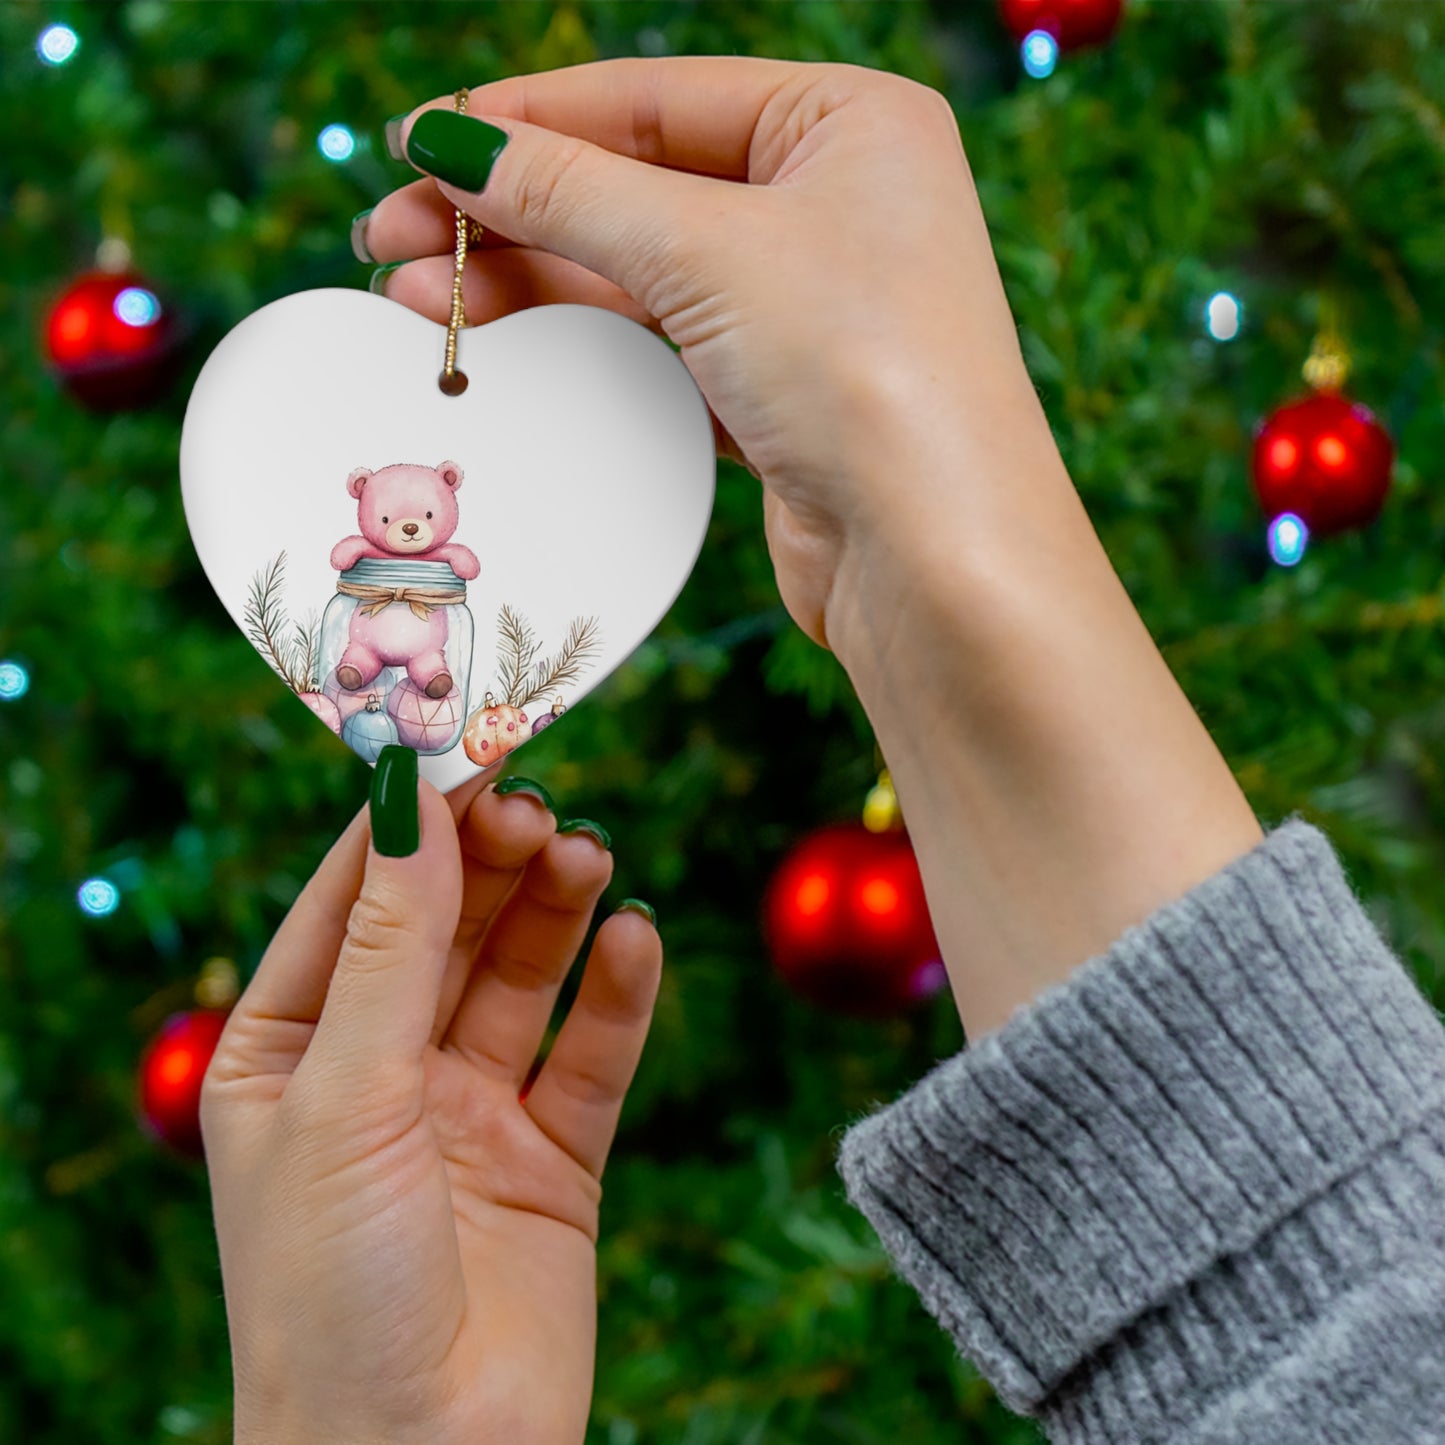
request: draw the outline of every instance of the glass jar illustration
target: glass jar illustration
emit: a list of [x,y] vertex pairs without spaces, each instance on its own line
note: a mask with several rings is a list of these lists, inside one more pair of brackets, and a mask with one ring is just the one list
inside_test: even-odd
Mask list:
[[466,717],[475,624],[466,605],[466,588],[447,562],[420,562],[402,558],[363,558],[338,576],[336,592],[324,611],[321,627],[321,691],[339,710],[342,739],[373,763],[381,747],[392,741],[427,755],[446,752],[460,740]]

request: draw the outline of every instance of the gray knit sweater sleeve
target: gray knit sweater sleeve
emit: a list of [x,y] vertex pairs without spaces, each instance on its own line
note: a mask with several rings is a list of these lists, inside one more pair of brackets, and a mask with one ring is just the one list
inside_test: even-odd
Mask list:
[[1292,819],[1242,858],[1150,918],[977,1045],[942,1063],[900,1099],[851,1127],[838,1161],[848,1191],[924,1304],[1015,1410],[1040,1415],[1053,1442],[1149,1442],[1385,1445],[1445,1441],[1445,1029],[1360,907],[1324,834]]

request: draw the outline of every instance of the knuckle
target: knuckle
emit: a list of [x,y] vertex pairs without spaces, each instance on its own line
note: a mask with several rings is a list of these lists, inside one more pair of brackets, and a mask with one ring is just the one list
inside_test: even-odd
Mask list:
[[342,1117],[340,1111],[333,1106],[328,1108],[325,1096],[299,1084],[294,1079],[287,1084],[273,1115],[273,1139],[276,1157],[283,1159],[304,1157],[318,1138],[332,1136]]
[[328,1092],[334,1096],[337,1091],[326,1089],[324,1079],[320,1088],[310,1074],[298,1069],[287,1083],[275,1112],[275,1120],[279,1138],[293,1145],[307,1136],[325,1116]]
[[247,1037],[246,1017],[234,1011],[222,1031],[202,1078],[199,1094],[199,1103],[203,1124],[206,1114],[216,1115],[236,1094],[236,1085],[244,1082],[250,1073],[244,1061],[250,1041]]
[[237,1106],[243,1104],[251,1071],[245,1064],[243,1054],[238,1054],[231,1036],[231,1024],[228,1023],[202,1077],[198,1095],[198,1120],[204,1141],[213,1141],[221,1137],[238,1111]]
[[200,1106],[203,1113],[209,1109],[213,1110],[223,1103],[227,1095],[225,1085],[230,1074],[226,1062],[219,1048],[208,1065],[200,1086],[199,1095]]
[[224,1099],[217,1089],[208,1073],[203,1080],[200,1092],[198,1118],[203,1140],[216,1137],[217,1126],[223,1115]]
[[859,64],[839,61],[829,61],[808,68],[810,76],[819,78],[827,82],[830,88],[840,93],[860,92],[886,85],[891,78],[890,73]]
[[569,1099],[586,1107],[609,1106],[617,1102],[621,1096],[615,1078],[610,1077],[601,1069],[577,1062],[557,1071],[555,1080],[558,1090]]
[[637,286],[637,298],[652,315],[666,315],[677,308],[676,294],[684,286],[693,286],[692,280],[699,268],[699,245],[693,236],[682,237],[675,228],[663,224],[637,228],[630,240],[640,276],[655,278],[651,286]]
[[905,77],[893,76],[893,81],[899,104],[911,114],[920,117],[927,123],[951,132],[957,132],[957,120],[951,104],[941,92],[933,87]]
[[654,83],[639,83],[635,89],[632,110],[633,153],[637,159],[650,164],[660,163],[667,152],[663,124],[659,85],[655,81],[656,71],[651,71],[647,74],[654,78]]
[[530,226],[541,227],[555,220],[567,200],[569,184],[587,153],[587,144],[573,137],[559,137],[552,143],[535,151],[526,164],[516,182],[515,207],[519,219]]
[[530,992],[547,988],[557,981],[558,968],[549,966],[543,961],[513,947],[495,947],[488,960],[493,973],[498,980],[509,987]]
[[390,1070],[379,1067],[374,1059],[349,1055],[327,1060],[305,1060],[287,1083],[274,1114],[275,1126],[283,1151],[315,1149],[318,1138],[376,1149],[396,1139],[415,1122],[417,1106],[409,1088]]
[[346,939],[341,952],[340,962],[349,967],[363,969],[381,965],[409,947],[411,939],[411,931],[407,923],[382,901],[364,895],[353,905],[348,919]]

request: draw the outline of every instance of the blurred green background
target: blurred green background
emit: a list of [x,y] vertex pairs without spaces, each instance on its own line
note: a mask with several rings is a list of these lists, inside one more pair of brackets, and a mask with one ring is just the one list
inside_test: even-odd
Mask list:
[[[1331,833],[1380,924],[1439,1003],[1445,996],[1442,582],[1445,257],[1445,8],[1434,4],[1134,1],[1112,45],[1065,58],[1050,79],[1028,80],[989,0],[972,3],[181,3],[130,2],[0,7],[0,653],[29,669],[30,691],[0,710],[0,1440],[43,1445],[230,1440],[230,1379],[224,1309],[203,1166],[167,1153],[136,1125],[137,1056],[212,954],[236,958],[244,981],[295,892],[367,791],[368,770],[298,706],[224,614],[197,564],[182,520],[175,459],[188,379],[223,332],[265,301],[312,286],[367,284],[346,243],[351,216],[412,175],[385,157],[383,119],[462,84],[609,55],[734,52],[887,67],[941,88],[955,106],[1031,368],[1080,491],[1133,598],[1266,823],[1300,810]],[[618,859],[609,905],[632,893],[656,904],[669,959],[654,1030],[605,1182],[596,1445],[1031,1441],[889,1269],[868,1225],[847,1205],[831,1160],[841,1128],[962,1045],[947,997],[902,1020],[839,1020],[793,998],[771,973],[756,919],[766,879],[788,848],[822,822],[856,815],[877,764],[870,731],[839,667],[794,628],[779,605],[762,537],[758,484],[724,463],[710,535],[692,580],[651,641],[524,757],[566,811],[605,821]],[[1325,301],[1337,306],[1356,364],[1349,391],[1375,408],[1400,447],[1392,497],[1373,529],[1313,546],[1297,569],[1273,567],[1246,477],[1254,423],[1293,394]],[[126,240],[138,268],[195,328],[182,377],[155,406],[105,417],[80,409],[45,368],[40,332],[47,309],[108,235]],[[1227,344],[1206,336],[1204,305],[1221,288],[1243,299],[1245,329]],[[36,36],[63,21],[82,42],[67,65],[40,64]],[[85,917],[76,887],[98,874],[122,890],[111,917]],[[352,159],[328,163],[315,142],[328,123],[354,129]]]

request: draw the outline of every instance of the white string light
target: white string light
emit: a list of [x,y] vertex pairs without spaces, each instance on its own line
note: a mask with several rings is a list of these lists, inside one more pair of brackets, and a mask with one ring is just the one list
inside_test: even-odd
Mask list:
[[325,127],[320,133],[317,141],[318,147],[324,157],[334,163],[341,163],[351,158],[356,148],[356,142],[352,131],[344,125],[332,124]]
[[0,702],[11,702],[23,697],[29,688],[30,682],[29,674],[24,665],[9,659],[0,662]]
[[1059,45],[1054,36],[1046,30],[1038,29],[1028,33],[1021,46],[1021,57],[1023,66],[1027,74],[1036,79],[1047,78],[1055,71],[1059,55]]
[[1273,519],[1268,530],[1268,550],[1273,561],[1284,567],[1294,567],[1303,558],[1309,539],[1309,530],[1302,518],[1291,512],[1285,512]]
[[73,58],[79,47],[79,38],[74,30],[63,24],[55,24],[46,28],[40,35],[36,43],[36,50],[39,57],[46,64],[55,67],[63,65]]
[[102,877],[93,877],[85,881],[77,891],[77,901],[82,911],[92,917],[106,917],[113,913],[120,904],[120,891],[112,881]]
[[1205,308],[1205,324],[1207,332],[1214,340],[1222,342],[1232,340],[1238,335],[1243,323],[1243,307],[1236,297],[1226,291],[1220,291],[1210,298]]

